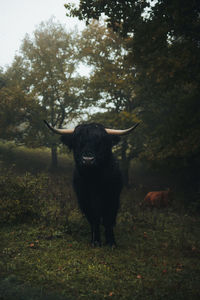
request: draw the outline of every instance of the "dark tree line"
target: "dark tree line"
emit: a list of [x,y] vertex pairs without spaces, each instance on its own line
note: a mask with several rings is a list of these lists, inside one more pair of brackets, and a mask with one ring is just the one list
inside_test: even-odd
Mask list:
[[183,185],[193,191],[200,188],[200,176],[199,172],[200,160],[199,138],[200,134],[200,103],[199,99],[200,93],[200,77],[199,73],[200,67],[200,6],[198,0],[186,1],[177,0],[139,1],[106,1],[81,0],[78,8],[66,5],[69,14],[86,20],[87,25],[94,19],[98,20],[103,12],[106,18],[107,26],[119,34],[126,42],[127,55],[126,59],[131,67],[128,73],[134,76],[132,83],[134,87],[134,107],[141,107],[140,116],[143,122],[143,141],[146,147],[140,154],[141,158],[163,165],[171,166],[172,172],[179,172]]

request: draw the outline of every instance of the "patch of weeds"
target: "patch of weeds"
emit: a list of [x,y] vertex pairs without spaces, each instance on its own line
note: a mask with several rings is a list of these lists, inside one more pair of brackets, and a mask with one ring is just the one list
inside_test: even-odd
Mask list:
[[24,175],[18,175],[11,169],[5,169],[0,176],[0,224],[15,224],[30,222],[35,223],[43,223],[47,225],[53,224],[58,226],[62,225],[63,226],[67,224],[67,219],[72,209],[76,207],[76,205],[72,193],[72,187],[69,185],[65,176],[61,179],[55,175],[43,174],[34,175],[26,172]]

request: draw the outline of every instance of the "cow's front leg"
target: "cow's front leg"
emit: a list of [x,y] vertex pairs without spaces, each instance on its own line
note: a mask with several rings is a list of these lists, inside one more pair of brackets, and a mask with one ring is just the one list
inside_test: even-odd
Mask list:
[[101,244],[100,228],[100,224],[99,222],[97,223],[92,223],[91,226],[91,243],[93,247],[97,247],[99,246],[100,248]]
[[106,245],[107,245],[111,247],[116,246],[116,244],[114,234],[113,227],[111,226],[105,226],[105,233]]

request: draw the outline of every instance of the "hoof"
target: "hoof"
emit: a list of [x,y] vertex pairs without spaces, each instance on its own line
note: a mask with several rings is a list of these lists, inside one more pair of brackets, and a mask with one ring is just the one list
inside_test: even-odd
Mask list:
[[116,242],[106,242],[106,246],[107,246],[113,249],[117,248],[117,246]]
[[100,247],[101,247],[101,242],[99,241],[93,241],[95,242],[91,242],[91,244],[93,248]]

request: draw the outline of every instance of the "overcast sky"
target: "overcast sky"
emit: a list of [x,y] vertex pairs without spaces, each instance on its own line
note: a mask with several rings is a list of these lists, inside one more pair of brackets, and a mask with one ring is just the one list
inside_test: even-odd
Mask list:
[[64,4],[68,2],[73,2],[78,3],[78,0],[12,0],[0,0],[0,67],[4,67],[5,65],[9,65],[12,61],[19,48],[26,33],[31,34],[35,29],[42,21],[46,21],[53,16],[61,23],[65,25],[66,27],[71,29],[77,25],[80,30],[84,27],[84,23],[76,19],[78,18],[69,18],[65,17],[66,11]]

